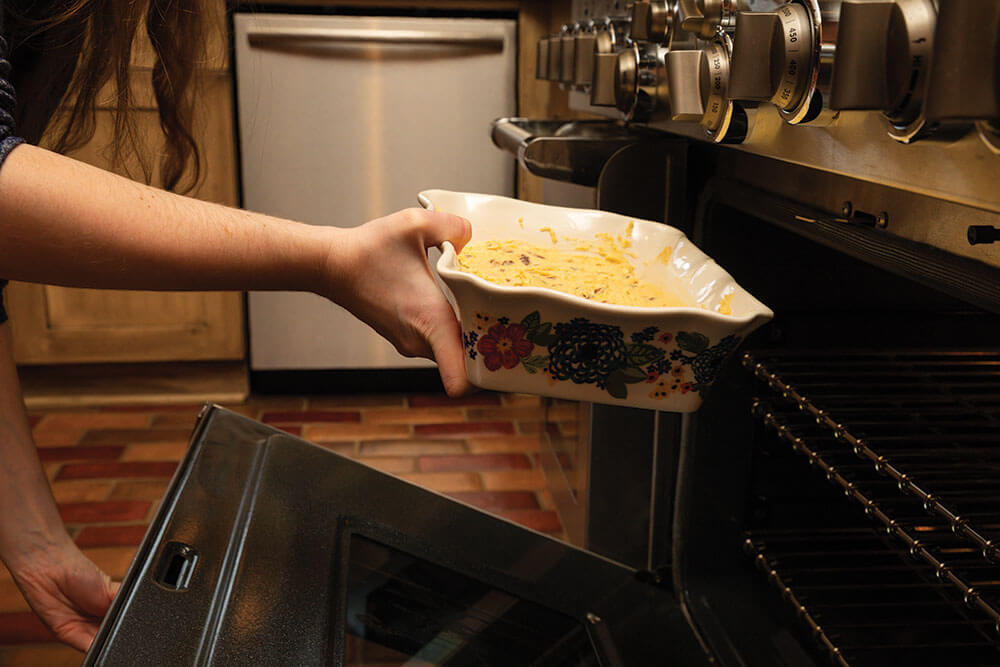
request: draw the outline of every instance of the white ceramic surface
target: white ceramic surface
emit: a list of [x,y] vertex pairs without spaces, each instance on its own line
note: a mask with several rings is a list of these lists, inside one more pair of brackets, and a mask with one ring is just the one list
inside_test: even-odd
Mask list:
[[[424,208],[458,214],[472,221],[472,242],[513,239],[545,247],[553,244],[548,228],[556,234],[556,246],[568,239],[593,239],[599,232],[629,241],[639,278],[664,285],[688,298],[692,306],[655,308],[609,305],[543,288],[500,286],[458,269],[454,247],[446,242],[436,269],[455,299],[461,320],[468,378],[476,386],[497,391],[530,393],[568,399],[680,412],[696,411],[722,363],[748,334],[771,319],[773,312],[738,285],[731,276],[676,229],[662,224],[599,211],[546,206],[504,197],[428,189],[417,196]],[[717,312],[728,307],[731,314]]]

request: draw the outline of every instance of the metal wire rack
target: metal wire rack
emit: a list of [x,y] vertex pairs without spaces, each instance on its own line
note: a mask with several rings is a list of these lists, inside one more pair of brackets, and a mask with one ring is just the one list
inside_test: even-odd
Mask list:
[[[863,509],[908,556],[910,570],[919,562],[939,594],[947,593],[959,599],[958,608],[972,618],[957,617],[965,627],[974,629],[976,650],[987,649],[992,660],[981,664],[1000,664],[996,647],[1000,630],[1000,456],[1000,352],[845,352],[816,355],[789,353],[778,355],[744,354],[743,363],[769,390],[753,401],[753,409],[758,418]],[[864,642],[847,647],[829,636],[829,624],[817,621],[813,607],[800,601],[801,586],[788,584],[788,575],[772,564],[765,548],[750,536],[745,545],[837,664],[845,664],[844,651],[859,651]],[[863,573],[877,572],[869,562],[856,566]],[[876,588],[886,585],[876,578]]]

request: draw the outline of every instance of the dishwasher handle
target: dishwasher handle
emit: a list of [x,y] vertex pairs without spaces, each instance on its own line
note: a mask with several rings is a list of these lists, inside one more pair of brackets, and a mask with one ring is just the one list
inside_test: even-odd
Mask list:
[[253,48],[276,50],[299,50],[320,48],[338,45],[356,45],[360,46],[372,44],[452,46],[499,51],[503,51],[505,35],[483,31],[452,32],[428,30],[382,29],[351,29],[304,27],[290,27],[272,28],[260,27],[249,30],[247,34],[248,43]]

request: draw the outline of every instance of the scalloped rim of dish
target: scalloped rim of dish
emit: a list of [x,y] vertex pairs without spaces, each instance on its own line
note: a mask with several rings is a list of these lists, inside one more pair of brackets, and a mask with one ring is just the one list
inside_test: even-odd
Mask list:
[[[453,244],[445,240],[441,245],[442,253],[436,264],[439,274],[445,279],[468,282],[484,290],[511,295],[529,295],[561,301],[574,306],[581,306],[601,312],[630,317],[660,317],[671,314],[681,314],[703,317],[723,323],[749,324],[761,317],[773,318],[773,311],[748,292],[713,259],[692,243],[692,247],[699,252],[703,261],[700,267],[706,264],[712,265],[735,287],[748,295],[758,310],[751,310],[740,316],[728,315],[696,306],[647,307],[610,304],[542,287],[518,286],[503,286],[457,268],[457,253]],[[507,200],[524,204],[557,210],[591,212],[587,209],[578,209],[525,202],[507,197],[477,194],[476,196]],[[438,190],[426,190],[418,194],[418,200],[424,208],[431,210],[434,205],[428,194],[436,192],[446,192],[457,195],[473,193]],[[688,239],[683,232],[677,230],[682,238]]]

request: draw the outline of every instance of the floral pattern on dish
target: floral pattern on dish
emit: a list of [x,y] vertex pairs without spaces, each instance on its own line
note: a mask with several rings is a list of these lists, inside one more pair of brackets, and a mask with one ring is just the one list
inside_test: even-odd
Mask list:
[[652,385],[648,395],[655,400],[666,398],[675,392],[683,394],[696,391],[702,397],[714,381],[724,362],[740,343],[740,336],[725,336],[713,345],[708,337],[701,333],[684,331],[666,332],[653,325],[631,333],[627,337],[620,326],[594,322],[584,317],[577,317],[565,322],[544,322],[536,309],[515,323],[507,316],[497,317],[481,312],[475,314],[475,330],[463,332],[463,343],[470,360],[481,359],[487,370],[494,372],[521,367],[530,374],[545,374],[551,383],[566,382],[582,385],[593,385],[617,399],[628,399],[630,385]]

